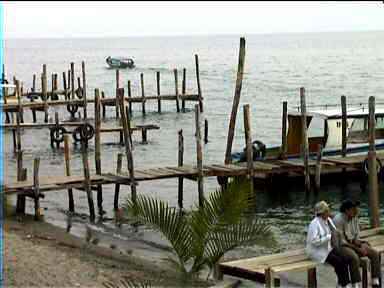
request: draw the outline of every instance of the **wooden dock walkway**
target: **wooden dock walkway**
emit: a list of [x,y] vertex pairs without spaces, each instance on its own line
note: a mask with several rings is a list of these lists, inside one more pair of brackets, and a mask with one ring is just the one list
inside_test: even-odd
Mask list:
[[[187,165],[181,166],[172,166],[158,167],[146,169],[134,169],[134,176],[135,182],[182,177],[193,179],[198,177],[199,173],[197,166]],[[291,173],[295,174],[304,172],[304,165],[302,159],[292,159],[288,160],[275,160],[253,161],[253,178],[266,178],[272,174]],[[53,191],[63,189],[84,187],[84,176],[52,176],[50,177],[40,177],[39,183],[41,192]],[[234,164],[217,164],[203,165],[202,177],[227,177],[246,176],[249,172],[246,162]],[[328,168],[336,168],[340,169],[345,168],[361,169],[363,161],[366,159],[366,155],[351,155],[346,157],[335,156],[323,158],[321,162],[323,166],[323,171],[325,174]],[[128,172],[120,173],[104,173],[100,175],[90,175],[90,185],[117,184],[130,185],[131,181]],[[28,193],[33,191],[33,179],[9,183],[5,183],[1,188],[4,194]],[[384,152],[379,151],[377,154],[377,159],[384,160]],[[317,162],[310,160],[309,165],[312,170],[315,166]]]

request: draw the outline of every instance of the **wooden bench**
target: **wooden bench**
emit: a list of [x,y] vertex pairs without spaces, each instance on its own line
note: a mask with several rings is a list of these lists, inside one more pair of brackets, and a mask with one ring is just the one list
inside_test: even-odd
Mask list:
[[[307,271],[307,287],[317,287],[316,268],[319,264],[308,258],[304,249],[298,249],[281,253],[238,260],[220,263],[219,266],[219,278],[224,274],[247,279],[263,283],[268,287],[280,286],[280,280],[277,275],[282,272],[303,271]],[[377,250],[380,254],[384,252],[384,234],[378,234],[383,229],[379,228],[374,229],[364,230],[361,233],[361,238],[369,242],[373,248]],[[368,272],[369,260],[366,256],[361,258],[362,276],[362,284],[363,288],[368,287]]]

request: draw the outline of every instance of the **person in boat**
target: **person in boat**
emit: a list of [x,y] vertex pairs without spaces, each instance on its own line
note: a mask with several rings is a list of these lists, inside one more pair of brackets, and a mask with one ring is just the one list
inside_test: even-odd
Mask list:
[[305,250],[307,255],[313,260],[319,263],[330,264],[334,269],[337,276],[338,287],[349,287],[350,283],[351,283],[348,268],[348,260],[340,253],[338,249],[334,248],[332,244],[332,236],[336,231],[336,227],[330,217],[330,210],[329,206],[324,200],[315,204],[315,217],[310,223],[307,234],[306,246]]
[[360,201],[353,201],[349,199],[343,201],[338,212],[333,219],[334,223],[339,231],[341,232],[341,243],[340,252],[345,256],[351,259],[350,271],[352,283],[356,283],[361,282],[361,277],[359,269],[360,265],[360,257],[368,257],[371,263],[372,287],[379,287],[381,274],[380,254],[374,249],[370,245],[367,241],[361,240],[359,236],[360,232],[358,215],[359,211]]

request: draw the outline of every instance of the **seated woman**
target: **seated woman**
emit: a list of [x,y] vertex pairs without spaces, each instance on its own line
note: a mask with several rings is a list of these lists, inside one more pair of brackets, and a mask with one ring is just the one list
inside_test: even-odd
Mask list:
[[312,221],[309,226],[306,243],[306,253],[311,259],[319,263],[326,263],[332,265],[336,273],[338,281],[338,287],[348,287],[351,282],[348,269],[348,261],[335,249],[332,246],[331,240],[332,236],[332,231],[336,231],[336,228],[330,217],[330,210],[328,205],[324,200],[315,204],[315,214],[316,216]]

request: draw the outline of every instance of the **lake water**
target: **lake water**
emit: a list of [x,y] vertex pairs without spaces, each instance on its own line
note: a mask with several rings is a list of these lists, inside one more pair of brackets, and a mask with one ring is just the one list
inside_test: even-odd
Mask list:
[[[60,88],[62,71],[68,71],[71,62],[75,63],[76,74],[80,77],[81,61],[86,63],[88,97],[92,97],[95,88],[100,88],[109,96],[115,96],[115,71],[106,68],[105,57],[110,56],[133,56],[137,67],[131,70],[121,70],[121,86],[127,87],[127,81],[131,79],[133,95],[140,95],[140,73],[144,73],[146,95],[156,95],[156,70],[161,72],[161,93],[174,93],[173,69],[178,68],[180,83],[182,69],[187,68],[187,93],[197,93],[194,54],[199,54],[201,84],[205,110],[201,118],[209,121],[209,143],[203,146],[204,163],[223,163],[237,70],[240,35],[227,36],[153,37],[83,39],[15,39],[5,41],[5,63],[8,80],[14,75],[23,82],[25,90],[32,88],[32,74],[40,75],[43,63],[47,64],[48,75],[58,72]],[[244,138],[242,105],[251,104],[252,138],[261,140],[268,145],[280,144],[282,101],[287,100],[290,109],[299,104],[299,87],[306,87],[307,105],[322,104],[339,104],[341,95],[347,95],[347,103],[368,103],[368,96],[375,96],[377,103],[384,100],[384,32],[361,32],[357,33],[334,33],[255,35],[246,36],[246,53],[243,85],[233,147],[233,151],[242,150],[244,143]],[[157,103],[149,101],[147,105],[147,116],[142,118],[140,103],[133,104],[133,121],[137,124],[155,124],[161,126],[161,130],[149,132],[149,145],[142,145],[138,134],[134,134],[134,166],[140,168],[177,165],[177,131],[183,128],[185,148],[184,164],[196,164],[196,157],[193,103],[187,102],[187,113],[176,113],[175,102],[162,102],[163,114],[157,114]],[[311,205],[306,202],[301,189],[288,192],[280,191],[281,196],[260,194],[259,215],[273,225],[279,239],[287,245],[297,243],[304,239],[303,229],[311,218]],[[49,130],[27,130],[22,133],[22,148],[24,152],[24,166],[28,168],[28,176],[32,175],[33,157],[41,157],[41,175],[64,175],[64,158],[63,149],[51,149],[49,142]],[[67,222],[67,196],[65,191],[50,193],[41,201],[46,221],[65,227]],[[177,179],[141,183],[137,188],[139,193],[155,196],[170,202],[171,206],[177,206]],[[118,151],[124,153],[124,146],[109,144],[118,141],[118,135],[102,135],[102,172],[115,172]],[[85,193],[75,191],[75,207],[77,213],[73,219],[73,230],[75,234],[83,234],[87,222],[88,208]],[[6,179],[16,179],[16,159],[12,151],[12,134],[7,132],[4,136],[4,170]],[[114,228],[113,223],[91,225],[96,230],[107,233],[110,241],[129,238],[130,234]],[[340,188],[336,185],[330,185],[322,189],[320,197],[332,203],[336,209],[341,199]],[[185,180],[184,207],[189,208],[197,203],[197,183]],[[107,217],[113,218],[113,196],[114,186],[104,186],[104,208],[107,212]],[[83,175],[80,148],[76,146],[72,151],[72,174]],[[217,189],[216,178],[207,178],[204,184],[206,193]],[[108,108],[106,125],[115,125],[114,109]],[[94,172],[94,148],[91,140],[89,155],[91,168]],[[122,188],[121,198],[129,196],[129,188]],[[32,213],[33,202],[28,200],[27,212]],[[365,209],[368,198],[366,194],[361,194]],[[61,116],[64,121],[69,118],[69,113],[63,112]],[[89,115],[93,118],[93,105],[89,105]],[[25,116],[27,123],[32,120],[29,112]],[[38,113],[39,121],[43,121],[43,113]],[[367,209],[362,210],[366,221]]]

